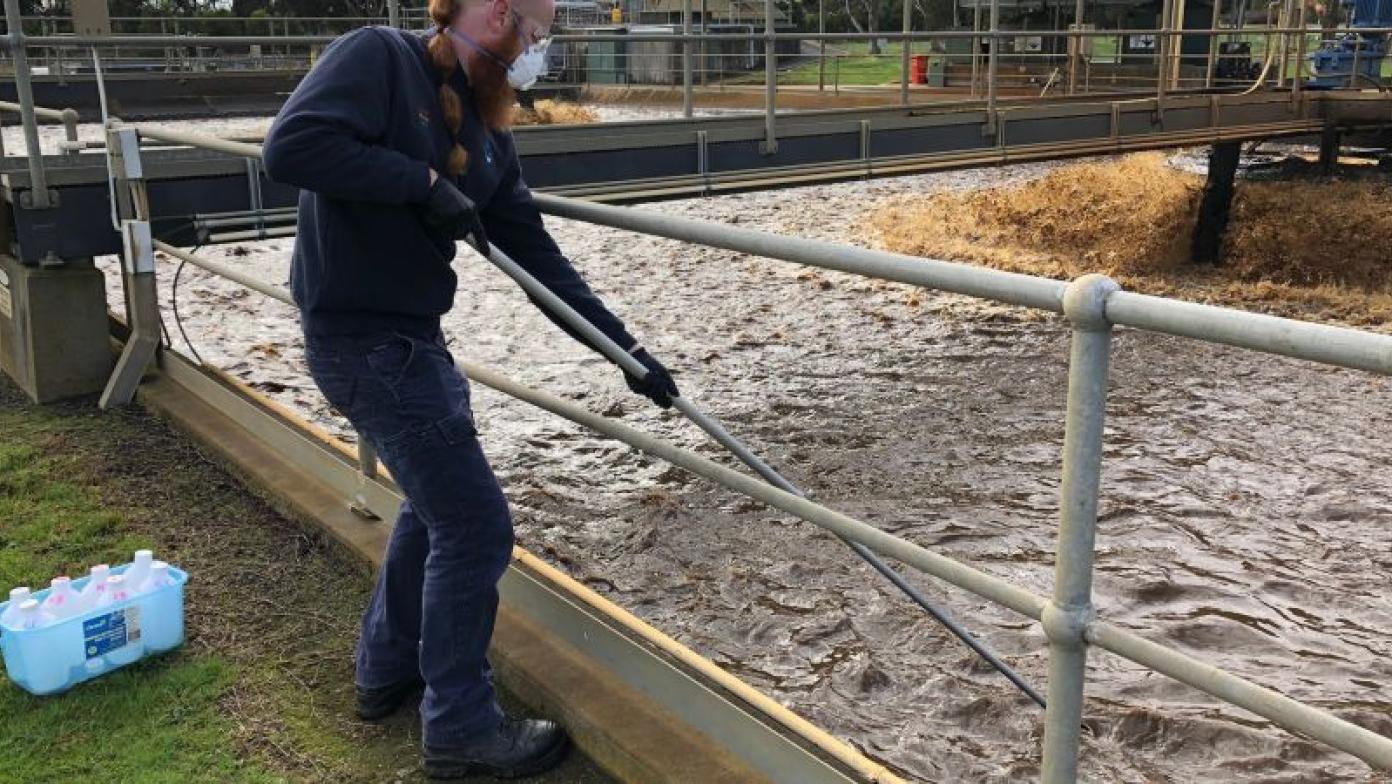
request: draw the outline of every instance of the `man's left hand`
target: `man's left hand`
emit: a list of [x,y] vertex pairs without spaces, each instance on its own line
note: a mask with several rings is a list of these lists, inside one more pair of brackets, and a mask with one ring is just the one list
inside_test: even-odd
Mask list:
[[626,372],[625,378],[630,390],[646,397],[663,409],[672,407],[672,398],[680,395],[669,371],[644,349],[639,348],[631,354],[647,369],[647,373],[641,380]]

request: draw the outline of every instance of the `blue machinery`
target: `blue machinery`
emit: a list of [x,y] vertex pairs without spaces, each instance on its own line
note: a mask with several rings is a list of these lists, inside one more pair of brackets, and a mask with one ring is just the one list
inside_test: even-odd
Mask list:
[[1388,52],[1388,34],[1385,29],[1392,25],[1392,0],[1340,0],[1340,7],[1352,11],[1350,30],[1322,42],[1321,47],[1309,56],[1314,75],[1307,83],[1309,87],[1330,88],[1380,86],[1383,62]]

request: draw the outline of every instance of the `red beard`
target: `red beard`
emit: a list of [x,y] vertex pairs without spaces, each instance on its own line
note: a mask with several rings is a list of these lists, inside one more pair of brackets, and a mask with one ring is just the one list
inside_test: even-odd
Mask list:
[[514,106],[516,102],[516,91],[508,82],[507,72],[492,61],[475,53],[468,60],[468,78],[476,110],[487,127],[494,131],[508,131],[513,123]]

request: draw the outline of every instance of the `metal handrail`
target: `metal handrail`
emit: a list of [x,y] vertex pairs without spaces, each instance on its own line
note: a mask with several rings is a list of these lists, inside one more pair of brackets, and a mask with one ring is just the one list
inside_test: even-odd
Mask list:
[[[72,108],[58,109],[34,106],[33,115],[36,121],[40,118],[59,121],[64,125],[65,138],[64,153],[73,154],[78,153],[78,130],[77,126],[80,120],[80,114]],[[24,115],[24,108],[21,104],[4,101],[0,101],[0,112],[4,112]],[[36,156],[37,151],[32,151],[27,148],[28,140],[26,135],[26,156]],[[3,155],[3,140],[0,140],[0,155]]]
[[[532,296],[586,337],[589,343],[631,375],[640,378],[648,373],[645,367],[582,317],[499,249],[490,246],[488,256],[493,263],[513,278]],[[848,545],[864,560],[1041,707],[1045,707],[1045,701],[1027,681],[982,644],[943,610],[933,605],[923,593],[859,543],[847,541]],[[800,497],[803,493],[756,456],[715,421],[683,397],[674,396],[673,405],[691,421],[771,483]],[[156,126],[138,125],[135,131],[162,141],[188,144],[256,159],[263,158],[262,146],[179,131],[167,131]],[[225,234],[218,238],[223,241],[256,239],[294,235],[296,227],[288,226]],[[221,266],[218,274],[272,296],[259,281]],[[166,243],[156,241],[156,247],[184,261],[210,268]],[[360,438],[360,446],[368,443]]]
[[[533,197],[543,213],[697,244],[1013,304],[1063,314],[1068,282],[944,261],[842,245],[826,241],[787,237],[745,228],[684,218],[642,209],[607,205],[537,192]],[[1105,299],[1106,316],[1112,323],[1323,363],[1392,375],[1392,336],[1117,290]]]
[[[1050,660],[1042,777],[1047,783],[1076,781],[1087,646],[1096,646],[1257,714],[1288,730],[1303,733],[1383,769],[1392,769],[1392,740],[1096,618],[1091,599],[1092,557],[1095,537],[1104,415],[1113,325],[1118,324],[1351,368],[1392,375],[1392,337],[1335,327],[1126,292],[1105,276],[1091,275],[1069,282],[795,238],[629,208],[620,208],[537,194],[538,205],[549,214],[654,235],[1060,313],[1072,324],[1059,537],[1054,595],[1051,600],[828,508],[561,399],[509,380],[487,367],[460,362],[463,372],[487,386],[576,422],[727,487],[1042,623],[1049,642]],[[285,290],[156,240],[155,248],[285,303],[293,302]],[[197,134],[136,126],[154,139],[243,155],[260,155],[260,147]]]
[[[848,41],[927,42],[952,39],[1012,39],[1027,33],[1030,37],[1074,39],[1109,38],[1163,34],[1175,37],[1204,37],[1241,35],[1325,35],[1343,33],[1392,34],[1392,27],[1367,28],[1348,26],[1324,28],[1283,26],[1253,26],[1235,29],[1226,27],[1173,29],[1159,28],[1100,28],[1088,30],[1028,30],[1008,29],[904,31],[886,31],[874,33],[848,32],[774,32],[771,37],[777,41]],[[313,44],[330,43],[343,34],[237,35],[219,35],[196,33],[175,34],[106,34],[24,35],[24,45],[35,47],[70,47],[99,45],[133,46]],[[557,33],[550,39],[553,43],[622,41],[636,43],[702,41],[762,42],[771,36],[762,32],[647,32],[627,34],[619,33],[582,32],[578,33]],[[0,35],[0,51],[14,47],[10,35]]]

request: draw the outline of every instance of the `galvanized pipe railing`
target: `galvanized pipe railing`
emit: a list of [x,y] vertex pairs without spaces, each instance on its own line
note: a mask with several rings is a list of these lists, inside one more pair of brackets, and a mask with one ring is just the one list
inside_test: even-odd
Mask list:
[[[1205,664],[1107,623],[1092,619],[1090,612],[1059,612],[1051,601],[948,557],[933,552],[850,517],[570,402],[511,380],[491,367],[460,361],[460,369],[472,380],[582,425],[835,534],[1044,624],[1047,635],[1073,646],[1085,641],[1260,715],[1291,731],[1304,733],[1381,768],[1392,769],[1392,740]],[[1089,355],[1076,375],[1070,371],[1070,417],[1076,419],[1074,447],[1065,446],[1065,452],[1083,472],[1083,483],[1073,485],[1082,493],[1096,486],[1091,466],[1099,450],[1101,392],[1106,383],[1096,375],[1104,369],[1097,345],[1074,348],[1074,356]],[[294,302],[285,288],[258,280],[223,265],[160,242],[156,245],[162,251],[291,306]],[[1086,278],[1072,284],[1076,297],[1093,319],[1099,293],[1109,288],[1107,279]],[[1088,519],[1095,525],[1095,507],[1074,519],[1079,523],[1067,537],[1073,549],[1091,543]],[[1065,589],[1082,595],[1081,585]]]
[[35,209],[45,209],[50,207],[51,203],[38,135],[36,109],[32,89],[31,74],[27,60],[27,49],[20,19],[18,0],[4,0],[4,11],[9,31],[7,35],[1,38],[10,49],[14,64],[16,91],[21,114],[31,187],[28,207]]
[[[644,233],[1063,313],[1073,325],[1054,599],[1050,600],[755,478],[726,467],[563,400],[512,382],[487,368],[463,362],[460,368],[479,382],[581,424],[830,531],[839,536],[1041,622],[1050,645],[1049,707],[1046,714],[1043,779],[1049,783],[1076,780],[1087,646],[1095,645],[1266,718],[1286,729],[1313,737],[1378,767],[1392,770],[1392,740],[1096,619],[1090,594],[1111,329],[1118,324],[1392,375],[1392,337],[1123,292],[1108,277],[1090,275],[1070,283],[952,263],[848,247],[538,194],[536,200],[546,213]],[[158,241],[157,249],[289,304],[288,291]],[[151,138],[244,155],[260,155],[255,145],[142,126]]]
[[[74,143],[78,141],[78,131],[77,126],[80,120],[80,114],[72,108],[57,109],[44,107],[33,106],[33,114],[35,118],[61,122],[64,126],[65,137],[67,142]],[[4,101],[0,101],[0,112],[5,112],[23,115],[25,109],[21,104]],[[75,148],[65,146],[65,152],[76,152]]]
[[[538,193],[534,197],[543,213],[666,238],[998,301],[1064,314],[1065,281],[794,237],[668,215],[649,210],[614,206]],[[1385,374],[1392,374],[1392,336],[1116,290],[1105,298],[1106,316],[1111,323]]]
[[[280,45],[332,43],[339,35],[163,35],[83,35],[25,36],[23,45],[28,47],[151,46]],[[774,32],[774,41],[863,41],[874,39],[890,42],[985,38],[1017,38],[1023,31],[1002,29],[993,34],[987,30],[952,29],[927,31],[886,31],[873,33]],[[763,32],[693,33],[689,36],[679,32],[642,32],[629,35],[613,33],[556,33],[551,42],[634,42],[639,43],[696,41],[762,42],[769,37]],[[1044,38],[1114,38],[1145,35],[1156,36],[1161,28],[1111,28],[1086,30],[1030,30],[1028,35]],[[1286,25],[1243,28],[1241,32],[1257,35],[1294,35],[1302,32],[1328,34],[1343,33],[1392,34],[1392,27],[1372,28],[1343,27],[1315,30]],[[1184,28],[1183,36],[1231,36],[1234,29],[1219,28]],[[11,50],[16,45],[9,36],[0,36],[0,49]]]
[[[704,17],[701,32],[692,32],[690,2],[684,3],[682,31],[669,33],[608,34],[604,33],[558,34],[552,39],[558,43],[611,41],[632,43],[657,42],[679,42],[682,52],[683,114],[691,116],[694,99],[692,44],[716,41],[764,42],[765,137],[760,150],[770,155],[777,153],[777,44],[781,41],[820,41],[824,49],[826,41],[878,39],[901,42],[901,104],[909,104],[911,48],[914,41],[969,39],[975,49],[983,39],[990,44],[987,68],[987,104],[983,134],[990,136],[999,134],[998,107],[1003,42],[1020,31],[999,28],[999,0],[991,0],[991,30],[912,31],[910,6],[905,5],[903,31],[878,33],[779,33],[774,28],[774,0],[765,0],[765,23],[762,35],[751,29],[744,33],[711,33],[705,30]],[[0,47],[12,52],[22,95],[30,75],[24,59],[26,46],[52,47],[61,52],[63,47],[92,46],[166,47],[166,57],[171,47],[321,45],[331,43],[337,35],[288,35],[289,18],[284,19],[287,35],[44,35],[25,37],[17,24],[17,0],[6,0],[11,22],[12,35],[0,37]],[[1033,36],[1065,39],[1070,47],[1069,62],[1070,95],[1075,92],[1081,44],[1084,39],[1118,39],[1127,35],[1154,34],[1152,30],[1103,29],[1081,30],[1083,3],[1079,0],[1072,29],[1030,31]],[[1168,2],[1159,35],[1155,95],[1161,111],[1166,95],[1179,87],[1179,58],[1172,56],[1174,21],[1168,11],[1174,4]],[[1208,29],[1182,30],[1185,36],[1208,36],[1211,42],[1232,31],[1215,26]],[[31,154],[31,179],[40,184],[44,179],[43,164]],[[400,20],[394,1],[388,4],[390,22],[394,27]],[[972,54],[972,93],[976,94],[977,53]],[[1289,40],[1290,31],[1264,28],[1268,35],[1281,33],[1283,42]],[[1211,70],[1216,54],[1211,54],[1206,85],[1212,83]],[[46,205],[47,190],[35,192]],[[26,140],[30,135],[31,122],[26,121]],[[1381,31],[1364,28],[1362,35]],[[1287,61],[1283,53],[1281,64],[1284,70]],[[980,5],[977,1],[975,12],[979,18]],[[1305,29],[1298,30],[1303,43]]]

